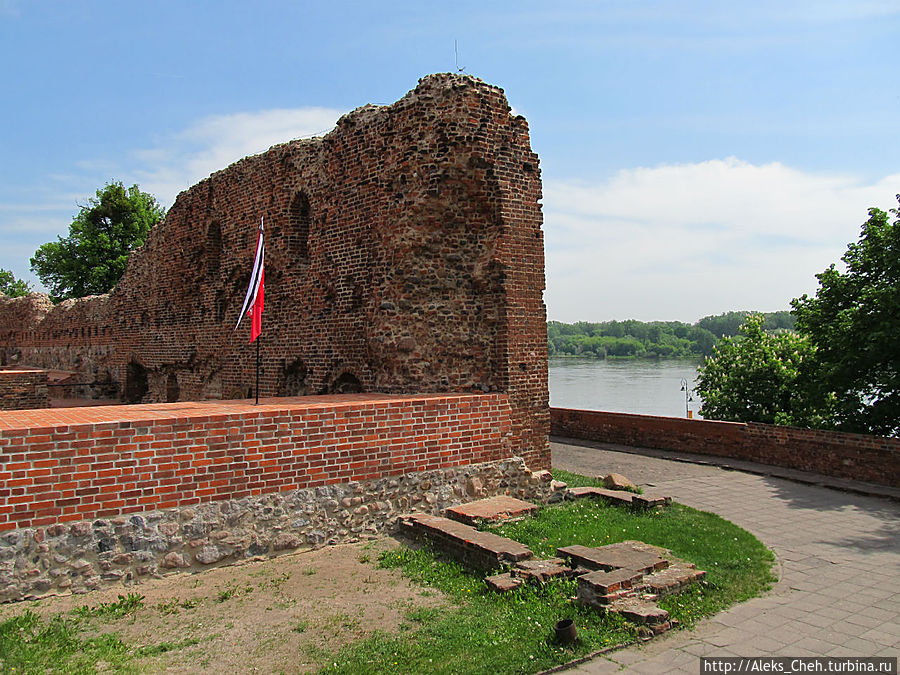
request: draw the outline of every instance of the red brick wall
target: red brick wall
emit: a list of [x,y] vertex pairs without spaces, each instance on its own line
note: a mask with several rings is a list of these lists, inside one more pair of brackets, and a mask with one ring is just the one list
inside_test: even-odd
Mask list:
[[46,371],[28,370],[0,370],[0,410],[16,410],[34,408],[43,408],[49,405],[47,382],[48,378]]
[[144,405],[0,413],[0,530],[46,525],[297,489],[498,460],[511,456],[509,438],[511,429],[509,397],[503,394],[394,396],[364,395],[339,397],[312,397],[263,401],[259,407],[246,402]]
[[552,408],[550,412],[552,434],[631,446],[671,450],[726,457],[818,473],[838,477],[900,487],[900,439],[855,434],[810,430],[760,424],[750,424]]
[[526,120],[512,115],[503,90],[467,76],[448,74],[424,77],[417,88],[389,107],[365,106],[341,118],[335,130],[321,138],[289,142],[235,163],[180,194],[163,223],[152,230],[147,245],[133,254],[125,275],[112,294],[50,306],[43,297],[0,299],[0,347],[8,361],[75,371],[88,380],[113,381],[130,402],[245,398],[253,387],[255,346],[248,344],[249,325],[232,332],[248,282],[258,222],[266,216],[266,307],[263,322],[261,395],[288,396],[356,391],[403,393],[426,392],[506,392],[510,398],[514,450],[535,470],[549,468],[546,318],[543,301],[544,269],[539,159],[531,150]]

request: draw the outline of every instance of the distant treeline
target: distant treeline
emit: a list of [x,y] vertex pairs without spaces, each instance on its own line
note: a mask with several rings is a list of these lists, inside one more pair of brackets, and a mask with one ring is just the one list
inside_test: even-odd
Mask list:
[[[609,321],[597,323],[581,322],[570,324],[554,321],[548,322],[549,356],[577,356],[599,358],[615,357],[682,358],[697,358],[709,355],[718,338],[735,336],[748,311],[734,311],[715,316],[706,316],[693,325],[676,321],[668,322],[643,322],[635,320]],[[794,329],[794,317],[788,310],[764,314],[766,330]]]

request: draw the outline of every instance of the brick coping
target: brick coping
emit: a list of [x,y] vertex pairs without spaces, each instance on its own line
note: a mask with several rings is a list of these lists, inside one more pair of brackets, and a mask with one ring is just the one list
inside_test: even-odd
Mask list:
[[481,399],[498,394],[441,393],[437,394],[400,394],[364,393],[352,394],[261,398],[259,405],[254,404],[253,399],[220,400],[67,408],[54,408],[0,411],[0,431],[71,426],[75,425],[129,422],[153,422],[158,420],[225,419],[233,415],[246,417],[255,413],[259,414],[313,410],[367,409],[382,405],[406,402],[418,404],[452,400]]

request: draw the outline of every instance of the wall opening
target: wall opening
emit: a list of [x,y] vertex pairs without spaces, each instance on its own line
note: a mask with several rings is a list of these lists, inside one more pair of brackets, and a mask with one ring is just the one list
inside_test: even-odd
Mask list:
[[221,225],[217,220],[208,225],[205,248],[205,258],[207,271],[207,275],[213,275],[218,274],[221,266],[222,244],[222,236]]
[[344,372],[335,379],[331,387],[331,393],[342,394],[361,393],[363,390],[360,381],[356,376],[349,372]]
[[285,359],[285,364],[282,370],[278,396],[299,396],[306,395],[307,389],[305,380],[307,375],[307,368],[301,357],[289,362]]
[[307,262],[309,257],[308,242],[310,223],[310,203],[306,192],[300,191],[294,197],[291,204],[289,216],[289,228],[288,239],[290,251],[299,262]]
[[167,377],[166,384],[166,402],[176,402],[179,400],[180,390],[176,373],[170,372]]
[[140,403],[149,390],[147,372],[146,368],[136,361],[132,360],[127,364],[124,394],[124,400],[128,403]]

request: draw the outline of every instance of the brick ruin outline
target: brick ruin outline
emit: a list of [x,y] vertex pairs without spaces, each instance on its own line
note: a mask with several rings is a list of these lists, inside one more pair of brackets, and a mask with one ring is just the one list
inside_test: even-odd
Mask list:
[[360,392],[408,393],[503,392],[509,395],[511,428],[507,447],[534,470],[549,468],[549,423],[540,170],[524,118],[512,114],[503,90],[463,74],[425,76],[404,98],[389,106],[364,106],[342,117],[325,137],[288,142],[234,163],[180,194],[163,222],[152,230],[146,245],[133,254],[125,275],[111,294],[53,304],[43,295],[0,299],[0,354],[4,363],[75,371],[92,380],[110,382],[128,403],[245,398],[252,392],[254,358],[244,327],[232,334],[248,279],[257,223],[265,215],[267,230],[266,292],[260,394],[265,397]]

